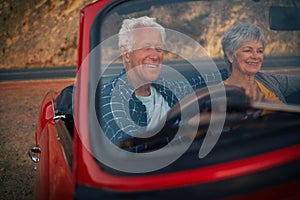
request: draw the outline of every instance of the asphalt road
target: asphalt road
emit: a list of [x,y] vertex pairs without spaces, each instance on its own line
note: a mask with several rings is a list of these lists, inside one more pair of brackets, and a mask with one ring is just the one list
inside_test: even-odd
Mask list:
[[[76,77],[76,66],[64,66],[62,67],[52,67],[38,68],[20,69],[0,70],[0,81],[6,81],[27,80],[34,80],[49,79],[72,78]],[[277,72],[289,73],[290,72],[300,74],[300,56],[286,56],[282,57],[266,57],[264,61],[262,70],[276,73]],[[178,69],[180,68],[183,69],[189,63],[180,61],[174,61],[170,62],[163,63]],[[109,76],[113,76],[119,73],[119,72],[122,67],[121,65],[115,65],[110,71]],[[227,67],[223,59],[217,59],[213,62],[220,68],[225,68]],[[201,61],[201,66],[210,62]]]
[[76,67],[74,66],[66,66],[62,67],[55,67],[39,68],[19,69],[4,70],[0,70],[0,81],[8,81],[27,80],[32,80],[49,79],[70,78],[75,78],[76,74]]

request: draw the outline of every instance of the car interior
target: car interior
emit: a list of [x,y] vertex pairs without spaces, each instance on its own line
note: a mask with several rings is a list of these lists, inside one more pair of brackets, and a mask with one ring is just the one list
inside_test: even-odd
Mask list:
[[[135,17],[146,15],[154,17],[166,27],[183,33],[202,46],[208,53],[195,58],[187,58],[186,55],[191,55],[189,46],[184,46],[184,40],[175,42],[170,39],[170,49],[180,46],[187,52],[166,51],[164,65],[172,67],[187,78],[194,74],[201,68],[200,73],[206,73],[205,69],[211,70],[211,65],[217,70],[229,70],[220,53],[220,42],[223,32],[218,33],[214,28],[224,31],[223,23],[214,21],[215,16],[209,14],[217,9],[207,1],[158,1],[154,0],[150,3],[137,1],[124,2],[116,5],[112,4],[98,14],[91,29],[90,56],[90,92],[89,100],[92,105],[91,109],[95,109],[95,95],[99,95],[99,88],[113,77],[119,74],[123,67],[122,59],[117,46],[117,34],[122,20],[126,18]],[[162,173],[202,167],[255,155],[295,144],[299,142],[295,134],[296,130],[292,128],[298,125],[298,114],[284,112],[253,118],[247,116],[250,104],[248,99],[239,88],[227,87],[225,91],[228,98],[227,111],[227,116],[222,133],[215,147],[205,158],[197,159],[199,151],[202,145],[210,123],[211,111],[211,101],[209,92],[205,88],[197,91],[197,99],[184,99],[188,102],[185,106],[187,110],[190,104],[198,104],[200,109],[207,120],[201,123],[197,118],[193,120],[181,118],[180,113],[180,106],[174,107],[168,114],[168,122],[158,135],[146,139],[152,141],[154,151],[166,135],[176,137],[177,130],[182,127],[197,126],[197,132],[195,139],[182,157],[168,167],[151,173]],[[258,1],[248,1],[249,5],[254,9],[259,7],[268,8],[268,12],[262,14],[263,18],[261,24],[265,30],[284,31],[292,31],[299,30],[299,9],[292,3],[281,4],[272,6],[266,2]],[[63,90],[57,100],[57,112],[68,114],[66,124],[71,133],[73,129],[72,122],[72,94],[74,87],[70,86]],[[98,132],[99,121],[94,119],[90,121],[91,134],[93,139],[91,143],[96,157],[103,140]],[[271,55],[267,55],[264,70],[271,70],[280,68],[282,63],[272,60]],[[140,145],[144,143],[145,139],[134,138],[119,144],[119,147],[125,149],[130,145]],[[121,172],[111,168],[100,162],[99,166],[110,173],[122,175],[137,175],[131,173]],[[300,104],[300,91],[287,98],[288,102],[294,104]],[[297,69],[300,59],[298,54],[293,56],[294,62],[289,63],[289,67],[293,67]],[[287,126],[290,130],[285,135],[281,134]],[[212,39],[205,36],[213,33]],[[216,45],[216,49],[210,49],[211,45]],[[252,9],[248,17],[253,17]],[[192,159],[196,162],[186,162]],[[202,31],[203,35],[196,35]],[[293,37],[300,36],[295,33]],[[279,143],[275,147],[273,143]],[[180,123],[176,122],[180,118]],[[258,20],[254,17],[253,21]]]

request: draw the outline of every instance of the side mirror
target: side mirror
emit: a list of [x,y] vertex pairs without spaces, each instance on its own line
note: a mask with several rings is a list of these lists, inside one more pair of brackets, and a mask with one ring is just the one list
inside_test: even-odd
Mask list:
[[286,30],[293,31],[300,30],[300,9],[297,7],[270,7],[269,12],[269,19],[270,29],[273,30]]

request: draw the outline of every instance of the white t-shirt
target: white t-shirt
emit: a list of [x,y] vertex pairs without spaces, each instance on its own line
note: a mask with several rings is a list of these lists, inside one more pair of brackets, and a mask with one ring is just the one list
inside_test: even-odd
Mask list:
[[151,86],[150,88],[151,90],[151,95],[149,96],[137,96],[138,99],[146,106],[147,116],[147,120],[148,124],[147,126],[147,130],[151,130],[157,126],[157,124],[164,122],[162,123],[164,123],[166,119],[165,118],[167,113],[170,109],[170,108],[167,102],[160,93],[157,92],[156,89]]

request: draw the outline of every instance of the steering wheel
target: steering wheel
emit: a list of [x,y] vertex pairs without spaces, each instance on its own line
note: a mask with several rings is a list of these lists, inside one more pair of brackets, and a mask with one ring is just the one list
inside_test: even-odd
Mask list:
[[[207,118],[201,122],[201,119],[197,118],[194,123],[195,126],[198,126],[202,124],[206,126],[210,124],[211,102],[216,100],[217,111],[224,112],[228,113],[238,111],[236,112],[240,114],[234,115],[228,114],[229,118],[230,121],[234,121],[241,120],[242,117],[245,116],[250,103],[249,98],[245,94],[243,89],[239,87],[233,86],[225,86],[225,91],[222,85],[217,85],[215,86],[211,86],[199,89],[198,88],[192,96],[192,94],[185,97],[179,102],[174,106],[171,109],[167,114],[166,122],[164,126],[160,132],[153,136],[148,138],[140,138],[134,137],[122,142],[117,146],[124,148],[146,144],[153,147],[162,146],[166,138],[172,138],[176,135],[178,127],[178,123],[176,122],[190,120],[195,116],[199,116],[199,114],[208,113],[210,115],[203,115]],[[190,119],[181,119],[183,112],[188,113]],[[196,105],[200,109],[194,109]],[[223,103],[226,102],[226,105]],[[211,95],[213,98],[212,100]]]
[[[240,114],[234,116],[237,117],[242,115],[246,115],[246,112],[249,107],[250,103],[249,98],[245,94],[244,89],[236,86],[232,86],[224,85],[225,89],[219,85],[215,86],[209,86],[210,88],[207,87],[196,90],[194,95],[189,95],[184,98],[178,103],[168,112],[166,125],[172,124],[176,121],[181,120],[181,112],[189,113],[189,116],[199,115],[198,110],[200,113],[207,112],[211,112],[211,104],[213,100],[217,106],[217,110],[213,111],[231,113],[236,112]],[[199,110],[195,109],[195,105],[199,107]],[[226,105],[223,105],[225,101]],[[225,96],[223,95],[225,91]]]

